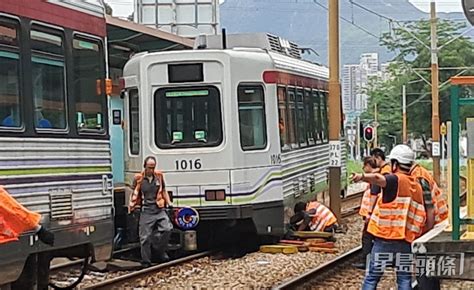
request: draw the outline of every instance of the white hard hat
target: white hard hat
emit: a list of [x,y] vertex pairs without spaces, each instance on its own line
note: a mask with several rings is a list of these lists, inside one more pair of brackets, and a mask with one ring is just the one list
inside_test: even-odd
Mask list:
[[401,145],[396,145],[391,151],[389,157],[390,160],[397,160],[399,163],[404,164],[412,164],[415,160],[415,155],[414,151],[408,146],[403,144]]

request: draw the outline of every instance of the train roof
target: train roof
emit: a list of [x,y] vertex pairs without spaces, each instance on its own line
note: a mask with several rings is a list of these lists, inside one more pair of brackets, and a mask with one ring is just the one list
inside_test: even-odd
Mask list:
[[264,49],[258,48],[254,48],[234,47],[236,48],[224,49],[208,49],[182,50],[163,52],[153,52],[151,53],[145,52],[137,54],[127,63],[126,68],[130,68],[139,63],[150,58],[156,59],[160,62],[165,62],[167,58],[171,61],[187,61],[191,59],[197,60],[200,58],[214,58],[218,59],[222,57],[239,58],[247,58],[253,61],[268,61],[271,66],[275,69],[315,78],[323,79],[327,80],[329,77],[329,70],[327,67],[304,60],[292,57]]

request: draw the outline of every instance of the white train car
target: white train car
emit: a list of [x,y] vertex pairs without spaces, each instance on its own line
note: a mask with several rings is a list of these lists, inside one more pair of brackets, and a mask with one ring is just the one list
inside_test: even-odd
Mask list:
[[302,60],[296,45],[267,34],[231,35],[226,38],[228,45],[226,49],[221,49],[219,38],[208,37],[200,40],[200,49],[181,51],[146,53],[134,56],[124,67],[126,141],[125,160],[126,179],[130,184],[134,173],[142,171],[143,159],[149,155],[157,156],[158,168],[164,171],[168,191],[172,194],[175,206],[192,206],[198,210],[200,217],[200,229],[219,230],[240,221],[252,221],[259,235],[280,235],[285,231],[284,226],[296,200],[314,200],[316,193],[327,190],[329,157],[327,100],[328,71],[326,67]]

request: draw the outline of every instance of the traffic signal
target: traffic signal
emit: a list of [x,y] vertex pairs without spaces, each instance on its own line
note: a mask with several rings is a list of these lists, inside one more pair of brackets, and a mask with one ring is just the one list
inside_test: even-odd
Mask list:
[[466,17],[471,24],[472,25],[474,25],[474,0],[463,0],[462,3],[464,13]]
[[368,142],[372,142],[374,139],[374,129],[373,127],[369,125],[364,128],[364,132],[363,136],[365,141]]

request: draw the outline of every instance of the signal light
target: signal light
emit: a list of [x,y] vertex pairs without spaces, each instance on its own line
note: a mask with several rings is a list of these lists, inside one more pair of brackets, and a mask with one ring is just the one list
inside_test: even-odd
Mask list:
[[371,142],[373,141],[375,136],[374,135],[374,128],[370,126],[366,126],[364,129],[364,134],[363,136],[365,141],[367,142]]

